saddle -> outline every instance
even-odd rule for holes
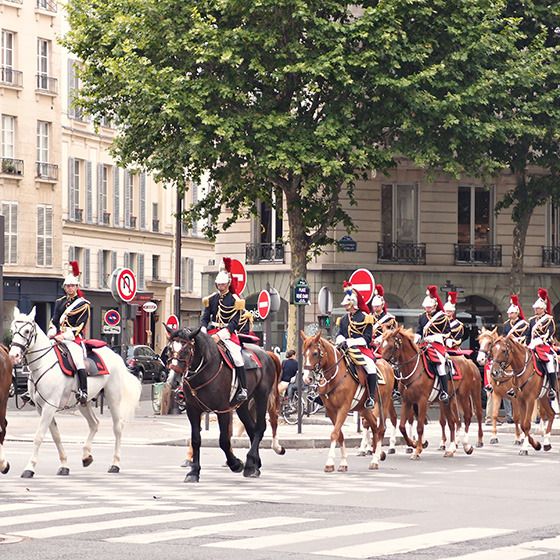
[[[355,381],[360,385],[367,387],[367,373],[365,369],[365,361],[361,352],[358,348],[348,347],[348,348],[341,350],[348,370]],[[380,370],[376,367],[378,382],[381,385],[387,384]]]
[[[242,355],[244,363],[245,370],[255,369],[263,366],[255,353],[249,348],[243,345],[242,350]],[[229,351],[226,346],[222,343],[218,343],[218,347],[223,358],[227,365],[235,372],[235,367],[233,359]]]
[[[86,372],[89,377],[103,375],[107,375],[110,373],[103,359],[94,349],[107,346],[106,342],[93,339],[89,339],[84,341],[86,348],[87,359],[85,360]],[[75,365],[68,350],[64,344],[55,344],[54,348],[60,368],[65,375],[74,376],[76,370]]]
[[[438,377],[438,375],[436,363],[430,360],[429,352],[422,353],[422,358],[424,367],[430,378],[435,379],[433,378]],[[455,362],[451,359],[447,359],[445,365],[446,370],[448,379],[452,378],[455,382],[463,378]]]
[[[532,352],[533,361],[533,365],[536,372],[539,376],[547,378],[546,361],[542,359],[536,351]]]

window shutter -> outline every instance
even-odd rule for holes
[[[76,216],[75,211],[75,158],[69,156],[68,163],[68,219],[71,221],[75,221]]]
[[[45,216],[44,211],[44,207],[38,206],[37,209],[37,257],[36,261],[38,266],[45,266],[45,235],[44,237],[45,225],[44,220]]]
[[[142,231],[146,229],[146,173],[144,172],[140,174],[139,187],[139,227]]]
[[[114,165],[113,172],[114,170],[113,181],[113,221],[114,227],[120,227],[120,168]]]
[[[131,183],[130,171],[127,169],[124,170],[124,228],[130,228],[130,221],[131,211],[130,207]]]
[[[199,190],[199,186],[198,184],[193,182],[191,187],[192,191],[192,205],[194,206],[198,201]],[[193,237],[198,235],[198,224],[195,220],[192,224],[192,229],[191,233]]]
[[[68,117],[73,119],[77,118],[76,111],[72,106],[72,103],[74,96],[73,92],[76,88],[75,71],[74,64],[74,60],[68,59],[67,63],[68,65]]]
[[[98,209],[97,224],[103,224],[104,212],[106,210],[103,206],[104,201],[103,192],[103,177],[104,165],[101,163],[97,163],[97,195],[98,203],[97,205]]]
[[[188,280],[187,291],[191,294],[194,290],[194,259],[189,257],[188,262]]]
[[[85,288],[90,288],[91,277],[90,254],[90,248],[84,248],[84,269],[83,284]]]
[[[145,289],[145,256],[143,253],[139,253],[138,256],[138,285],[139,289]]]
[[[130,254],[129,252],[125,252],[124,255],[124,268],[130,268]]]
[[[101,248],[99,251],[98,249],[98,285],[99,289],[105,289],[104,278],[105,271],[104,262],[104,252]]]
[[[49,267],[53,267],[53,209],[50,205],[45,208],[45,266]]]
[[[187,259],[185,258],[181,258],[181,277],[180,284],[181,282],[180,291],[184,294],[187,290],[186,281],[187,283]]]
[[[86,177],[86,189],[85,212],[86,216],[85,217],[86,223],[93,224],[93,192],[92,169],[92,161],[85,161]]]
[[[116,251],[112,251],[111,258],[111,274],[117,267],[117,253]]]
[[[18,204],[14,202],[11,206],[11,233],[12,231],[11,239],[11,264],[17,264],[18,248]]]
[[[76,255],[76,251],[74,246],[69,246],[68,252],[69,250],[68,258],[69,256],[69,262],[75,260],[76,260],[75,255]]]

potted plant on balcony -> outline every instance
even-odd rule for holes
[[[16,166],[15,162],[11,159],[2,159],[2,167],[1,169],[2,173],[15,175],[17,172]]]

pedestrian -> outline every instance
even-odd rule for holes
[[[297,380],[298,370],[298,363],[295,350],[291,349],[286,352],[285,360],[282,361],[282,375],[281,380],[278,384],[278,390],[281,395],[288,389],[288,398],[291,397]],[[290,391],[290,385],[292,386]]]

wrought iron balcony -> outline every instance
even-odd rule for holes
[[[36,162],[36,178],[45,179],[45,180],[54,181],[58,180],[58,165],[40,162]]]
[[[22,176],[24,171],[24,161],[19,159],[7,158],[1,158],[0,163],[0,173],[4,175]]]
[[[411,264],[423,265],[426,264],[426,243],[378,243],[378,263]]]
[[[36,77],[36,84],[37,90],[51,94],[58,94],[58,79],[42,74],[38,74]]]
[[[553,267],[560,266],[560,247],[556,246],[552,246],[548,247],[543,247],[542,250],[543,267]]]
[[[281,243],[255,243],[246,245],[246,264],[257,264],[267,262],[284,263],[285,251],[285,246]]]
[[[103,222],[101,222],[105,225],[110,225],[110,219],[111,213],[109,212],[104,211],[103,214],[103,219],[102,217]]]
[[[159,224],[160,220],[158,219],[153,219],[152,222],[152,231],[155,232],[159,232]]]
[[[454,254],[455,264],[460,265],[492,266],[497,267],[502,265],[502,245],[483,245],[461,244],[454,244]]]
[[[23,87],[23,72],[12,69],[14,68],[2,66],[0,69],[0,84],[19,88]]]
[[[39,9],[55,13],[57,12],[57,5],[56,1],[50,0],[37,0],[36,3],[36,8]]]

